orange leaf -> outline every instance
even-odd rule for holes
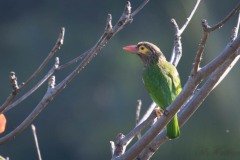
[[[4,115],[5,114],[0,114],[0,134],[4,132],[5,130],[7,120],[6,119]]]

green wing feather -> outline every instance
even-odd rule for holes
[[[146,87],[151,97],[156,104],[164,110],[169,106],[181,91],[181,85],[179,76],[177,71],[175,67],[170,63],[166,61],[162,61],[161,63],[157,63],[149,65],[144,69],[143,76],[143,80]],[[176,114],[167,126],[167,136],[172,139],[178,137],[180,133],[178,123],[177,114]]]

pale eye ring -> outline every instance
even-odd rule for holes
[[[144,47],[142,46],[141,45],[140,50],[144,50]]]

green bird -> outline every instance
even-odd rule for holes
[[[138,55],[144,64],[143,76],[143,80],[147,90],[149,93],[152,99],[161,109],[165,110],[174,100],[182,90],[179,75],[176,67],[166,60],[165,56],[157,46],[151,43],[147,42],[140,42],[136,45],[134,45],[123,47],[124,50]],[[167,125],[167,134],[168,138],[173,139],[178,137],[180,134],[177,113]]]

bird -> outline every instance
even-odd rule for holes
[[[142,61],[144,65],[143,74],[143,81],[145,86],[153,101],[154,101],[164,112],[168,106],[172,103],[182,90],[180,79],[178,72],[175,66],[166,60],[165,56],[157,46],[149,42],[144,41],[139,43],[136,45],[132,45],[123,47],[123,50],[134,54],[138,56]],[[180,136],[180,131],[178,121],[177,112],[173,117],[171,121],[166,125],[167,137],[170,139],[174,139]]]

